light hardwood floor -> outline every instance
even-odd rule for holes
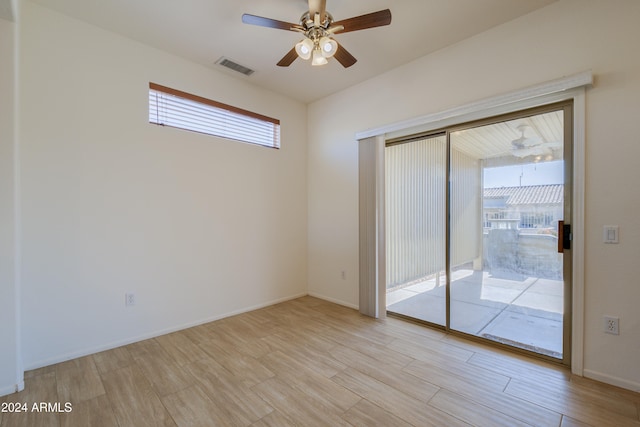
[[[154,426],[443,426],[595,426],[639,426],[640,395],[571,375],[566,369],[453,337],[446,333],[396,319],[376,320],[362,316],[354,310],[307,297],[26,373],[26,391],[1,398],[0,402],[56,402],[73,404],[71,413],[0,413],[0,426]]]

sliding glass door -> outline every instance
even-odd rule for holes
[[[387,146],[385,153],[385,179],[387,263],[386,273],[387,295],[387,310],[409,317],[444,326],[446,322],[446,302],[445,298],[446,268],[446,193],[447,150],[446,135],[440,134]]]
[[[571,104],[559,104],[447,129],[438,134],[395,142],[385,150],[387,267],[387,311],[441,326],[448,330],[514,347],[568,363],[569,350],[570,278],[570,251],[560,223],[570,224]]]

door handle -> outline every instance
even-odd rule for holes
[[[565,249],[571,249],[571,242],[572,238],[571,225],[569,224],[565,224],[563,220],[559,220],[558,223],[558,253],[563,253]]]

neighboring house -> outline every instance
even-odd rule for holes
[[[557,252],[557,221],[563,219],[563,204],[564,184],[490,188],[484,189],[483,210],[485,232],[484,237],[483,253],[486,265],[492,272],[505,271],[531,276],[560,279],[562,270],[562,258]]]
[[[547,229],[553,229],[554,236],[557,229],[557,221],[563,219],[563,204],[564,184],[554,184],[552,185],[542,185],[511,187],[485,188],[483,201],[484,215],[484,228],[491,228]]]

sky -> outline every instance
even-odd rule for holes
[[[564,181],[563,174],[563,160],[557,161],[538,163],[531,163],[523,165],[519,165],[491,168],[484,169],[484,187],[489,188],[538,185],[557,184],[562,184]]]

